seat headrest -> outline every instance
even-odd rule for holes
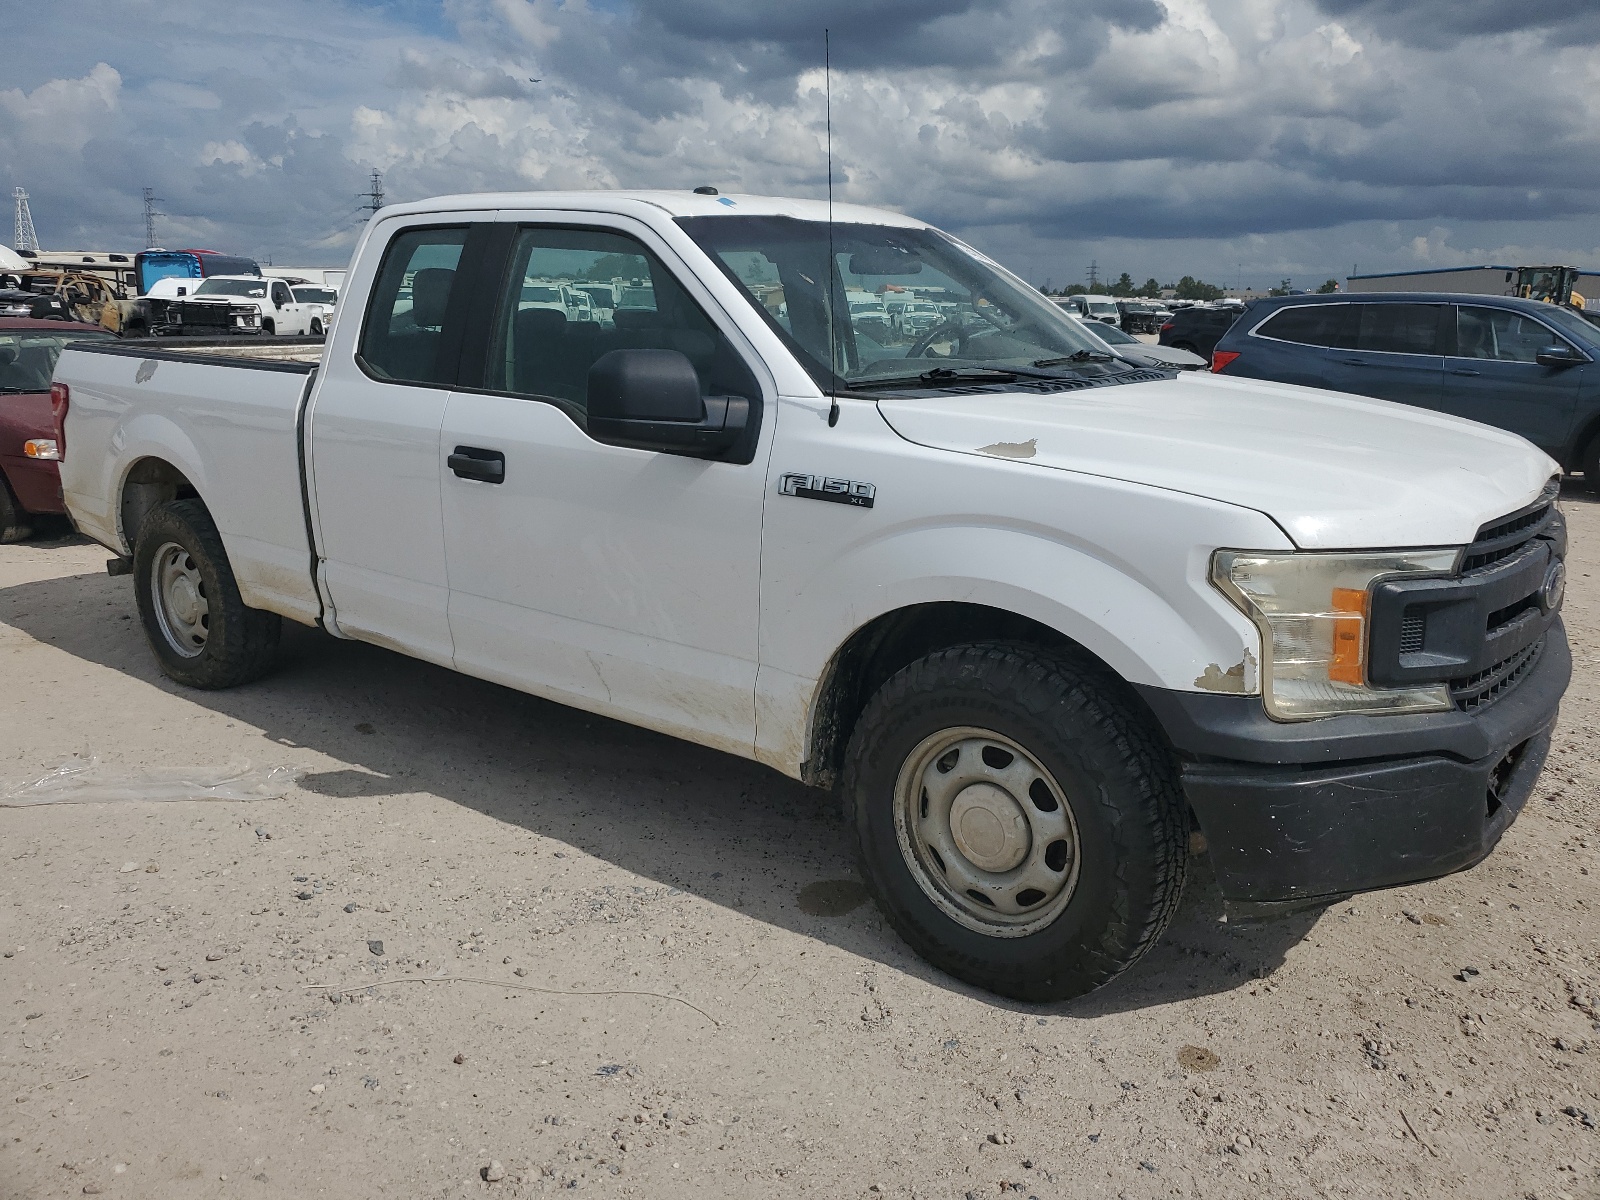
[[[657,328],[665,323],[659,311],[652,309],[618,309],[612,314],[617,329],[626,330]]]
[[[567,324],[567,319],[564,313],[557,310],[544,308],[529,308],[518,311],[515,318],[516,333],[519,338],[532,336],[537,337],[558,337],[562,335]]]
[[[415,325],[428,327],[442,326],[455,273],[453,268],[424,268],[415,272],[412,281],[412,318]]]

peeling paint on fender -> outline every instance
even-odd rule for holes
[[[1246,659],[1231,667],[1224,673],[1216,663],[1208,665],[1205,670],[1194,682],[1196,687],[1212,692],[1242,694],[1246,693],[1246,667],[1248,659],[1248,654]]]
[[[1018,443],[999,442],[979,448],[977,452],[1010,459],[1031,459],[1036,455],[1037,449],[1037,438]]]

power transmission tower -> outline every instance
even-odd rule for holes
[[[165,200],[154,196],[153,188],[146,187],[142,189],[143,197],[145,236],[145,248],[151,248],[156,245],[155,236],[155,219],[166,215],[157,211],[155,205]]]
[[[1088,285],[1091,291],[1099,284],[1099,278],[1097,260],[1092,260],[1087,272]]]
[[[384,206],[384,197],[382,172],[375,169],[370,172],[369,191],[357,194],[357,198],[367,202],[359,207],[364,211],[376,213]]]
[[[28,195],[24,188],[16,186],[13,193],[15,203],[14,248],[19,252],[27,251],[38,253],[40,248],[28,203]]]

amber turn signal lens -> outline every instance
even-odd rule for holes
[[[1328,679],[1349,684],[1360,685],[1365,683],[1366,626],[1369,611],[1369,591],[1347,588],[1334,588],[1332,594],[1332,607],[1334,614],[1332,655],[1328,670]]]
[[[30,439],[23,444],[23,452],[26,457],[39,460],[59,460],[59,455],[57,442],[50,439]]]

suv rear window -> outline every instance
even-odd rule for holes
[[[1356,311],[1360,306],[1340,303],[1336,304],[1302,305],[1283,308],[1267,320],[1256,332],[1261,336],[1308,346],[1353,349],[1356,324]]]
[[[1360,305],[1361,312],[1355,349],[1362,351],[1426,355],[1442,355],[1446,352],[1441,341],[1441,317],[1450,306],[1406,303],[1369,303]]]

